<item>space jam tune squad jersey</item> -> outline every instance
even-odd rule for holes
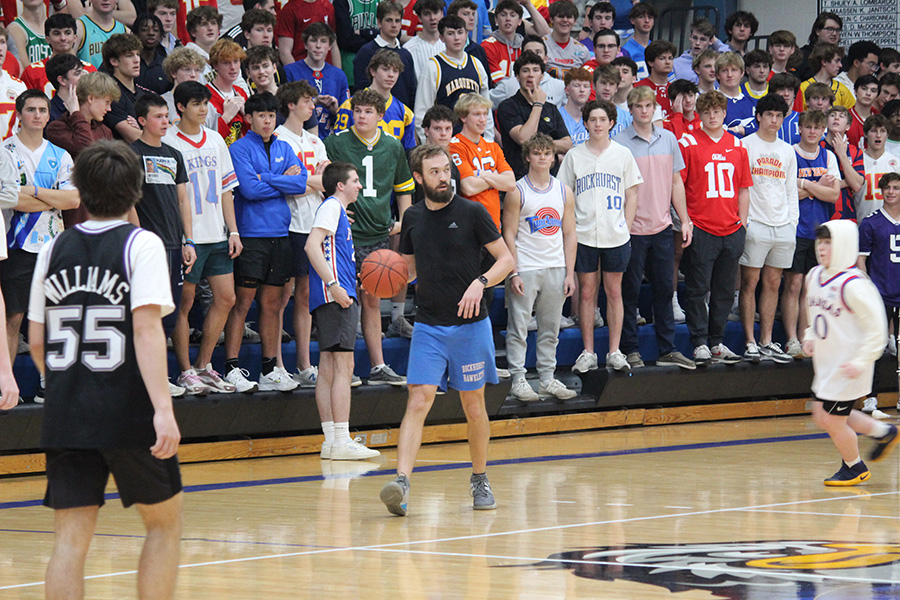
[[[562,217],[564,213],[566,197],[565,186],[557,179],[551,176],[549,185],[543,189],[537,189],[526,175],[516,183],[521,196],[521,201],[518,230],[516,238],[517,264],[519,270],[524,271],[567,266],[565,260],[562,227]]]

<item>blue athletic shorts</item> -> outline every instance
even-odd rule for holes
[[[410,358],[407,371],[407,383],[417,385],[436,385],[443,391],[449,386],[460,391],[472,391],[480,389],[487,383],[498,384],[495,360],[495,350],[490,319],[486,318],[476,322],[455,326],[436,326],[415,322],[409,354]]]

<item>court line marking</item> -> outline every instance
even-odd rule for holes
[[[894,516],[872,515],[865,514],[855,515],[849,515],[841,513],[827,513],[798,511],[788,511],[764,509],[752,509],[747,512],[774,513],[792,514],[816,516],[841,517],[885,519],[896,520],[900,520],[900,516]],[[868,496],[860,496],[860,498],[864,498]]]
[[[425,540],[397,542],[386,544],[314,550],[237,558],[179,565],[180,569],[208,566],[214,566],[271,559],[345,552],[380,550],[399,547],[441,543],[551,531],[603,525],[617,524],[664,519],[678,517],[699,516],[731,512],[749,511],[760,509],[844,500],[853,500],[883,496],[900,495],[900,491],[891,491],[862,496],[855,495],[830,497],[798,501],[697,511],[686,513],[674,513],[600,521],[566,524],[527,529]],[[138,571],[133,570],[114,573],[93,575],[85,578],[95,579],[134,574]],[[43,585],[42,581],[6,586],[0,586],[0,590],[13,589]],[[411,553],[416,551],[406,550]]]
[[[365,551],[377,552],[443,556],[503,560],[527,561],[541,563],[600,565],[620,567],[638,567],[638,568],[704,572],[734,573],[767,576],[771,577],[781,574],[790,574],[794,576],[793,580],[815,581],[830,580],[857,583],[873,583],[898,584],[900,580],[860,578],[787,570],[771,570],[730,567],[723,565],[689,565],[683,566],[667,564],[649,564],[613,561],[603,561],[579,559],[565,559],[520,557],[499,555],[413,550],[405,550],[385,548],[372,548]],[[539,566],[535,564],[526,565],[492,565],[496,567],[516,567]]]
[[[829,436],[825,433],[814,433],[779,437],[755,438],[686,444],[583,453],[512,458],[489,461],[488,466],[499,466],[592,458],[627,456],[657,453],[775,443],[824,439]],[[312,475],[291,477],[191,485],[184,487],[183,492],[190,493],[308,482],[322,481],[326,479],[349,479],[359,477],[371,477],[396,474],[395,469],[379,469],[359,474],[323,475]],[[470,468],[472,462],[455,462],[448,464],[433,464],[415,468],[416,473],[465,469]],[[0,503],[0,510],[41,506],[44,499],[4,502]],[[107,493],[104,497],[107,501],[119,499],[118,493]]]

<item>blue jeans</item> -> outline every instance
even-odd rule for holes
[[[622,286],[624,317],[622,329],[621,348],[624,354],[638,351],[638,338],[636,315],[641,284],[645,271],[651,284],[652,296],[653,320],[660,357],[674,350],[675,325],[672,306],[674,258],[673,233],[672,227],[669,227],[653,235],[631,235],[631,258],[623,277]]]

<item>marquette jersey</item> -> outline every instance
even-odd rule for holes
[[[544,189],[537,189],[526,175],[516,183],[521,199],[519,220],[516,238],[517,266],[520,271],[562,267],[566,267],[563,241],[562,222],[566,200],[566,188],[562,182],[551,176],[549,185]]]
[[[321,71],[313,71],[302,59],[283,67],[288,81],[306,80],[317,89],[320,95],[329,95],[336,98],[339,106],[348,101],[350,96],[348,86],[347,78],[343,71],[331,65],[326,63]],[[324,139],[333,132],[336,116],[322,105],[317,105],[314,114],[318,122],[320,140]]]
[[[198,135],[190,136],[176,127],[171,127],[162,141],[181,152],[188,178],[186,189],[192,210],[192,230],[193,240],[199,244],[219,243],[228,239],[221,201],[222,194],[235,188],[238,183],[229,151],[223,139],[217,132],[203,128]]]
[[[54,189],[69,190],[75,189],[71,179],[73,163],[70,155],[64,150],[46,141],[34,153],[19,141],[16,135],[5,142],[4,146],[15,158],[20,177],[20,185],[30,185],[45,189]],[[55,208],[32,213],[13,210],[7,233],[7,247],[15,249],[20,249],[36,254],[43,245],[61,233],[64,229],[61,211]]]
[[[387,100],[384,116],[379,123],[379,129],[401,141],[405,150],[410,151],[416,146],[415,133],[415,117],[411,109],[391,95]],[[349,98],[339,108],[333,132],[338,132],[348,129],[354,122]]]
[[[309,176],[317,174],[317,166],[328,159],[324,143],[317,137],[304,130],[299,136],[282,125],[274,131],[279,139],[288,143],[307,170]],[[313,219],[316,211],[322,200],[322,194],[307,187],[308,193],[302,196],[290,196],[286,198],[291,211],[291,221],[289,229],[291,232],[307,234],[311,231]]]
[[[329,279],[337,280],[351,298],[356,298],[356,269],[354,244],[349,221],[345,209],[335,197],[331,196],[320,204],[316,211],[312,227],[319,227],[330,233],[322,242],[322,248],[329,270]],[[310,313],[322,305],[335,300],[316,270],[310,267],[309,276],[309,307]]]
[[[43,32],[35,32],[21,17],[17,17],[13,22],[18,24],[24,31],[26,35],[26,47],[24,50],[28,59],[28,63],[33,63],[42,60],[51,56],[52,52]],[[19,48],[19,53],[23,52],[23,49]]]
[[[457,101],[463,94],[470,93],[480,94],[482,89],[488,87],[488,81],[483,81],[472,57],[467,54],[464,55],[461,63],[457,63],[442,52],[429,59],[437,65],[436,97],[434,103],[443,105],[453,110]]]
[[[0,139],[5,139],[12,135],[15,130],[17,123],[15,104],[15,100],[18,96],[27,89],[24,83],[18,79],[10,75],[4,70],[0,69]]]
[[[219,116],[217,129],[218,133],[224,138],[226,145],[230,146],[234,142],[242,137],[250,129],[244,118],[242,112],[238,112],[229,122],[226,122],[223,117]],[[210,91],[211,95],[210,103],[219,115],[224,115],[224,104],[226,96],[211,83],[206,86]],[[232,86],[233,95],[239,95],[246,101],[249,96],[247,92],[238,86]]]
[[[841,401],[855,400],[868,394],[871,390],[874,362],[868,364],[868,371],[853,379],[847,378],[839,367],[856,357],[857,347],[864,335],[859,323],[845,302],[845,295],[847,284],[871,286],[874,296],[878,293],[871,281],[855,267],[841,272],[827,279],[824,268],[820,265],[813,268],[806,277],[807,303],[810,327],[814,334],[815,351],[813,356],[814,378],[811,388],[817,397],[824,400]]]
[[[99,68],[102,63],[102,45],[114,34],[119,34],[128,33],[128,29],[122,23],[115,21],[114,25],[108,30],[104,29],[96,23],[87,15],[83,15],[79,19],[84,28],[84,36],[77,51],[78,58],[93,65],[95,68]]]

